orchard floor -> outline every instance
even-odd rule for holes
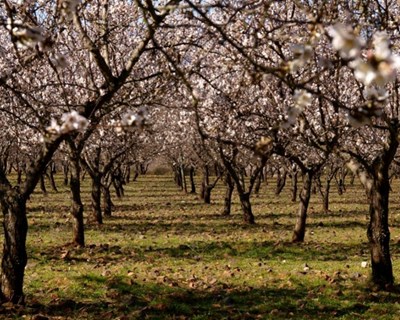
[[[119,200],[114,198],[115,210],[112,218],[106,218],[103,226],[86,226],[86,248],[76,248],[66,245],[71,240],[71,221],[69,217],[69,191],[58,179],[59,193],[49,191],[47,197],[36,191],[29,204],[28,262],[25,281],[26,307],[15,307],[7,304],[0,306],[0,319],[260,319],[400,319],[400,293],[375,292],[368,288],[369,267],[363,268],[361,263],[370,261],[366,235],[368,205],[362,189],[358,186],[348,186],[346,193],[340,197],[332,187],[331,214],[322,213],[320,195],[314,195],[310,205],[305,244],[290,244],[297,204],[290,202],[290,184],[279,197],[274,196],[274,183],[263,185],[259,195],[253,196],[252,203],[257,225],[251,226],[242,223],[239,202],[235,197],[232,216],[227,218],[220,215],[224,192],[222,184],[212,193],[212,205],[202,204],[198,194],[185,194],[176,188],[170,176],[149,176],[143,176],[126,186],[125,197]],[[390,219],[392,237],[391,244],[395,276],[400,280],[400,183],[396,180],[392,196]],[[86,210],[90,210],[89,181],[85,179],[83,191]]]

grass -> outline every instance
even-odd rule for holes
[[[366,236],[368,206],[363,192],[359,185],[349,186],[346,193],[339,197],[334,189],[331,198],[331,213],[323,213],[320,196],[314,194],[311,203],[305,244],[290,244],[297,204],[291,202],[288,186],[279,197],[274,196],[274,183],[267,184],[251,199],[257,224],[253,226],[243,224],[238,199],[234,199],[232,217],[221,217],[224,187],[219,185],[213,193],[211,205],[202,204],[197,195],[182,193],[174,184],[170,176],[149,176],[128,184],[124,199],[114,199],[115,210],[102,226],[88,225],[86,229],[87,247],[75,248],[66,245],[71,239],[71,221],[69,215],[69,192],[58,179],[59,193],[51,192],[45,197],[39,192],[34,194],[29,204],[28,263],[26,270],[25,289],[28,304],[24,307],[7,305],[0,306],[0,318],[9,319],[241,319],[400,319],[400,293],[375,292],[368,288],[369,268],[361,268],[361,262],[370,260]],[[400,187],[397,181],[392,194],[391,210],[392,254],[395,276],[400,274],[399,213],[400,199],[396,196]],[[89,211],[89,181],[85,180],[83,190],[85,208]]]

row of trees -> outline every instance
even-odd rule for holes
[[[277,156],[284,161],[294,180],[301,173],[303,180],[293,241],[303,241],[312,183],[321,175],[329,182],[342,171],[345,163],[363,181],[370,203],[370,219],[368,234],[371,250],[372,280],[381,288],[391,287],[394,281],[389,246],[388,206],[390,185],[389,172],[398,150],[399,118],[399,89],[396,71],[399,59],[394,53],[397,48],[399,25],[396,19],[399,7],[396,1],[259,1],[198,1],[182,0],[160,1],[143,0],[129,1],[98,0],[92,1],[18,1],[4,0],[0,7],[1,24],[0,93],[3,130],[1,135],[0,200],[4,218],[5,237],[1,270],[1,297],[15,303],[23,302],[23,279],[27,258],[25,245],[28,225],[26,203],[52,161],[63,161],[70,175],[69,183],[72,197],[71,213],[74,218],[74,244],[84,246],[83,207],[80,195],[82,167],[92,180],[92,212],[90,220],[102,223],[100,199],[102,192],[107,215],[110,211],[110,187],[114,182],[119,193],[123,192],[122,182],[126,177],[125,167],[144,164],[146,158],[162,153],[173,161],[177,179],[184,183],[182,174],[185,165],[201,168],[204,174],[201,193],[207,203],[216,182],[209,179],[209,168],[214,167],[227,186],[225,214],[229,214],[233,185],[239,194],[245,222],[254,223],[250,197],[257,188],[267,163]],[[17,183],[10,179],[10,166],[19,173]],[[243,171],[251,166],[250,179],[243,179]],[[328,182],[322,192],[328,200],[329,188]]]

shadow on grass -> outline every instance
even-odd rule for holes
[[[166,255],[172,258],[178,258],[210,261],[219,259],[223,256],[228,256],[270,261],[275,260],[290,260],[309,261],[313,260],[326,261],[343,261],[347,260],[351,257],[359,255],[364,255],[368,253],[368,248],[367,244],[359,244],[352,246],[332,243],[326,244],[315,243],[299,244],[294,244],[290,242],[225,242],[227,241],[209,242],[198,241],[180,245],[175,247],[159,248],[144,247],[142,249],[146,255],[154,253],[164,256]]]
[[[66,255],[67,249],[61,246],[48,248],[39,252],[33,248],[29,248],[30,258],[39,261],[57,261],[66,267],[70,264],[90,264],[95,268],[119,262],[122,258],[132,263],[170,259],[180,263],[186,261],[191,261],[195,263],[200,261],[207,262],[219,261],[223,257],[229,257],[259,261],[280,261],[284,260],[291,261],[348,261],[351,256],[367,257],[369,252],[367,244],[345,245],[336,243],[322,244],[318,243],[296,244],[289,242],[252,242],[202,241],[192,241],[180,245],[165,247],[142,246],[138,245],[132,250],[110,245],[106,243],[98,245],[92,245],[85,248],[69,248]]]
[[[34,303],[29,305],[23,314],[41,314],[48,317],[58,317],[67,315],[74,319],[93,319],[97,318],[110,319],[172,319],[323,319],[346,316],[359,317],[368,310],[368,306],[355,302],[343,301],[339,298],[323,299],[310,299],[308,289],[301,286],[293,288],[274,288],[265,286],[260,288],[244,287],[246,288],[231,287],[219,282],[205,288],[184,288],[166,283],[137,283],[126,278],[118,277],[107,278],[93,275],[86,275],[75,279],[79,283],[94,287],[101,286],[106,288],[106,293],[96,301],[83,298],[81,302],[68,299],[56,299],[47,304]]]

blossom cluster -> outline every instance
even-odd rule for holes
[[[61,2],[61,11],[64,17],[68,18],[66,19],[71,19],[73,14],[76,10],[80,2],[79,0],[64,0],[62,1]]]
[[[136,128],[142,129],[145,127],[148,116],[149,117],[147,109],[143,107],[141,107],[138,111],[134,112],[135,111],[130,110],[121,116],[121,120],[113,123],[116,133],[120,133],[126,130],[130,130]]]
[[[38,45],[41,50],[43,49],[46,39],[43,31],[40,27],[26,25],[19,21],[15,21],[8,19],[6,27],[10,31],[13,41],[15,41],[18,46],[23,49],[28,48],[34,48]]]
[[[78,112],[74,111],[68,113],[64,113],[61,118],[61,126],[56,119],[52,119],[50,125],[46,129],[47,132],[54,135],[60,135],[67,134],[74,131],[82,131],[86,129],[89,123],[87,119],[79,114]]]
[[[364,51],[367,43],[363,38],[359,36],[349,27],[341,24],[337,24],[330,28],[329,32],[332,38],[332,47],[339,52],[340,56],[344,59],[349,60],[348,64],[353,70],[355,78],[365,86],[364,97],[368,102],[365,107],[356,110],[349,114],[349,118],[350,124],[357,126],[366,123],[370,123],[370,116],[380,116],[382,112],[378,105],[387,99],[388,93],[383,87],[395,78],[397,69],[400,67],[400,57],[392,53],[390,48],[389,37],[384,31],[380,31],[374,34],[372,40],[372,48]]]
[[[304,90],[298,89],[296,89],[293,98],[295,102],[293,106],[289,107],[287,111],[287,117],[286,121],[281,125],[284,129],[288,128],[296,123],[298,117],[304,110],[307,106],[311,105],[312,101],[312,95],[308,92]]]

